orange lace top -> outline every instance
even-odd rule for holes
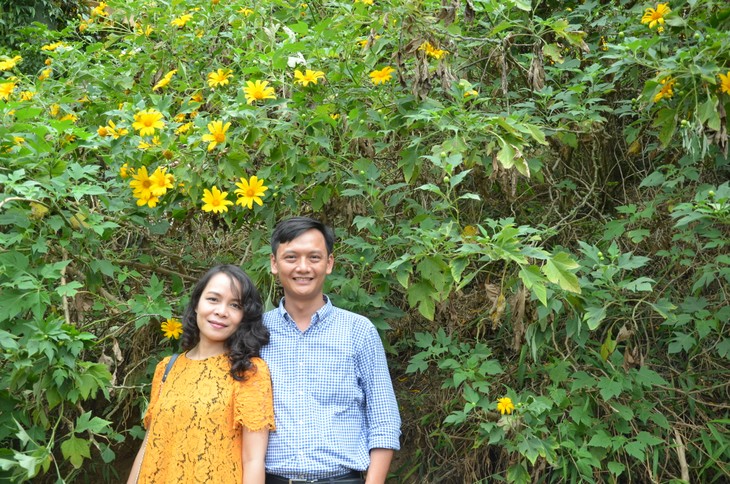
[[[222,484],[242,482],[242,427],[252,431],[275,428],[270,374],[266,363],[260,358],[251,359],[256,371],[250,371],[245,382],[234,381],[229,372],[230,364],[226,354],[198,361],[189,359],[183,353],[175,362],[160,393],[161,380],[169,358],[165,358],[157,365],[153,380],[150,403],[144,419],[144,425],[148,430],[148,439],[137,483],[211,483]]]

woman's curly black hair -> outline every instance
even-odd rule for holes
[[[196,284],[192,291],[191,298],[183,315],[183,332],[181,344],[183,350],[188,351],[195,347],[200,339],[200,333],[197,322],[197,306],[202,294],[212,277],[220,273],[226,274],[230,279],[232,292],[238,297],[243,308],[243,318],[235,332],[225,342],[231,367],[230,372],[233,378],[239,381],[246,380],[246,372],[255,367],[251,363],[250,358],[259,356],[261,347],[269,343],[269,333],[262,321],[263,303],[259,293],[252,281],[244,271],[237,266],[226,264],[216,266],[207,271]]]

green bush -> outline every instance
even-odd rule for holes
[[[625,1],[533,2],[528,0],[264,2],[134,0],[93,4],[86,10],[59,3],[58,30],[38,22],[13,32],[0,51],[0,258],[0,383],[0,476],[15,481],[119,480],[142,431],[139,426],[154,364],[178,345],[161,324],[176,325],[192,281],[213,262],[238,262],[252,275],[270,306],[281,293],[268,273],[268,236],[279,217],[311,213],[335,227],[338,238],[335,269],[328,284],[335,303],[369,316],[384,334],[404,418],[404,446],[391,470],[397,482],[527,482],[722,481],[730,458],[725,376],[730,364],[729,304],[727,111],[730,106],[730,9],[721,1],[681,0],[660,5]],[[18,5],[2,27],[29,23]]]

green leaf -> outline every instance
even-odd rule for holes
[[[531,12],[532,8],[531,0],[513,0],[515,5],[517,8],[526,12]]]
[[[625,468],[624,464],[614,461],[610,461],[607,465],[608,470],[615,476],[618,477],[624,472]]]
[[[545,456],[545,450],[542,441],[536,437],[532,436],[527,436],[518,445],[518,451],[529,460],[532,465],[534,465],[538,457]]]
[[[602,306],[600,307],[590,306],[585,308],[585,312],[583,318],[587,325],[590,330],[594,330],[598,328],[601,322],[605,319],[606,315],[606,308]]]
[[[502,374],[504,371],[500,364],[498,360],[490,359],[485,361],[480,365],[479,370],[481,374],[488,375],[495,375]]]
[[[658,112],[652,126],[659,128],[658,138],[662,144],[662,147],[666,147],[669,143],[675,132],[677,127],[676,118],[677,114],[675,110],[668,108],[663,108]]]
[[[562,252],[558,252],[546,261],[541,270],[551,283],[557,284],[564,290],[575,293],[580,294],[581,290],[577,277],[572,271],[578,268],[579,264],[575,261],[566,253]]]
[[[497,160],[501,163],[504,168],[508,169],[513,167],[514,165],[515,150],[513,146],[501,138],[498,138],[500,143],[502,147],[497,155]]]
[[[694,337],[690,334],[679,332],[674,332],[675,337],[671,341],[668,347],[668,353],[673,354],[678,353],[683,351],[688,352],[696,345],[696,341]]]
[[[546,280],[542,275],[538,266],[534,265],[524,266],[520,269],[519,276],[526,288],[530,289],[537,299],[545,306],[547,306],[547,292],[545,284]]]
[[[669,386],[670,384],[660,375],[656,372],[650,369],[646,366],[642,366],[637,372],[637,376],[636,378],[637,382],[646,387],[651,387],[659,385],[662,386]]]
[[[427,282],[421,281],[408,287],[407,294],[408,301],[411,307],[415,307],[417,306],[420,313],[429,320],[433,320],[435,312],[435,305],[434,298],[437,294],[433,287]]]
[[[619,396],[622,392],[622,386],[621,382],[615,381],[612,379],[605,377],[599,379],[597,386],[600,390],[600,393],[604,401],[608,401],[612,398]]]
[[[611,333],[610,330],[607,334],[605,339],[600,349],[600,353],[603,360],[607,361],[610,356],[614,351],[616,347],[616,341],[611,338]]]
[[[520,463],[512,464],[507,470],[506,475],[507,482],[511,483],[520,484],[526,484],[531,482],[531,477],[529,473],[524,465]]]
[[[639,461],[643,461],[645,458],[645,452],[646,444],[639,442],[636,441],[627,443],[624,447],[624,451]]]
[[[83,287],[83,284],[77,281],[72,281],[68,283],[57,288],[56,289],[57,294],[62,297],[72,297],[76,295],[78,291],[78,289]]]
[[[76,424],[74,430],[77,434],[88,430],[95,434],[104,433],[109,430],[109,426],[112,422],[96,417],[91,418],[91,412],[88,411],[77,417]]]
[[[653,446],[661,444],[665,442],[665,439],[655,436],[645,431],[642,431],[637,434],[636,439],[637,441],[642,443],[648,446]]]
[[[84,458],[90,458],[90,441],[72,436],[70,438],[62,443],[60,447],[64,458],[70,461],[75,468],[80,468],[83,462]]]
[[[588,446],[607,448],[611,448],[612,442],[613,441],[612,436],[603,430],[599,428],[596,432],[591,439],[588,444]]]

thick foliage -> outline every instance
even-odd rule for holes
[[[520,0],[302,2],[209,0],[136,1],[93,3],[61,31],[39,24],[23,27],[0,51],[0,365],[0,472],[18,482],[41,476],[60,482],[91,475],[117,481],[127,470],[126,457],[137,445],[152,367],[176,348],[174,329],[192,280],[217,261],[241,263],[272,305],[280,294],[268,272],[268,237],[276,219],[292,214],[314,214],[337,228],[336,268],[327,287],[337,304],[369,316],[385,335],[404,417],[403,449],[392,469],[398,482],[577,482],[720,481],[729,473],[730,434],[727,430],[730,356],[730,259],[727,254],[730,218],[726,114],[730,101],[730,8],[722,1],[681,0],[658,5],[623,1],[547,2]]]

